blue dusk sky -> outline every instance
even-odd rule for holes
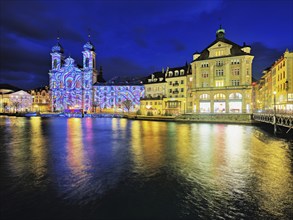
[[[64,48],[66,57],[70,56],[75,59],[77,63],[81,65],[83,45],[88,41],[88,33],[91,33],[91,42],[95,45],[97,56],[97,64],[103,66],[103,73],[106,80],[114,76],[146,76],[163,68],[180,66],[192,61],[192,56],[195,51],[200,52],[215,40],[216,31],[221,23],[226,32],[226,38],[240,45],[244,42],[251,46],[253,55],[255,56],[253,64],[253,76],[259,80],[263,70],[269,66],[285,52],[286,48],[293,51],[293,0],[272,1],[268,0],[180,0],[166,1],[160,0],[132,1],[119,0],[113,1],[56,1],[52,0],[44,1],[28,1],[0,0],[0,83],[7,83],[24,89],[28,89],[48,85],[48,72],[50,68],[50,54],[52,46],[56,44],[59,31],[60,43]]]

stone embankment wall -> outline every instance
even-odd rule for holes
[[[177,117],[176,116],[176,120],[192,121],[199,122],[214,122],[233,123],[253,123],[254,121],[252,118],[252,114],[185,114]]]

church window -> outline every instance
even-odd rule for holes
[[[57,67],[57,59],[54,59],[53,64],[54,69],[58,68]]]
[[[89,58],[86,58],[85,61],[85,67],[89,67]]]

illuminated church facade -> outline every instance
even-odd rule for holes
[[[123,105],[122,103],[126,100],[130,100],[132,103],[131,111],[139,110],[140,98],[144,96],[144,87],[142,83],[134,83],[129,80],[124,82],[111,80],[107,82],[103,78],[101,69],[97,72],[96,63],[96,56],[95,49],[92,43],[89,40],[83,47],[83,63],[82,68],[78,66],[73,58],[69,57],[65,59],[63,49],[59,42],[54,46],[52,47],[51,58],[51,69],[49,73],[50,96],[51,102],[51,112],[61,112],[73,110],[83,111],[88,113],[103,109],[109,111],[124,111]]]

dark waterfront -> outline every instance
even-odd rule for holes
[[[0,131],[1,219],[107,219],[111,218],[126,219],[134,218],[171,219],[177,218],[208,219],[292,219],[293,195],[293,165],[292,143],[285,140],[272,137],[258,128],[252,126],[236,125],[139,121],[105,118],[20,118],[12,117],[10,118],[0,118]]]

